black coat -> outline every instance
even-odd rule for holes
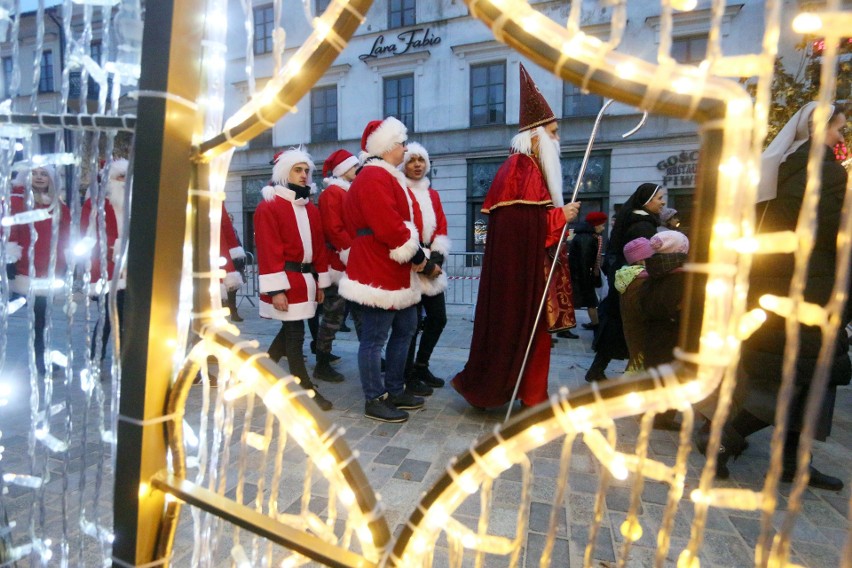
[[[601,267],[597,265],[599,241],[601,237],[596,233],[594,228],[587,223],[583,222],[576,227],[573,238],[570,243],[569,252],[569,263],[573,287],[575,308],[597,308],[598,299],[594,288],[601,287]]]
[[[781,383],[785,341],[785,320],[769,312],[768,319],[759,330],[743,344],[741,363],[745,375],[737,389],[737,401],[752,414],[770,423],[774,420],[776,396]],[[818,225],[804,293],[805,301],[825,306],[829,298],[836,274],[836,240],[847,179],[847,172],[834,158],[833,152],[827,148],[822,166],[822,181],[818,211]],[[803,198],[807,177],[806,171],[810,142],[806,142],[779,167],[777,197],[765,206],[758,206],[758,220],[763,216],[760,233],[795,229]],[[757,307],[760,296],[768,293],[786,298],[794,268],[793,254],[756,255],[751,272],[748,300],[749,308]],[[821,332],[818,327],[802,326],[800,330],[800,347],[796,370],[795,390],[789,416],[791,432],[800,430],[810,385],[821,345]],[[837,337],[829,388],[817,427],[816,438],[822,440],[830,433],[835,386],[849,384],[852,373],[845,331],[842,327]],[[844,322],[849,321],[849,305]]]

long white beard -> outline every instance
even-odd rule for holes
[[[537,136],[539,143],[539,154],[538,159],[554,206],[562,207],[564,203],[562,192],[562,185],[563,181],[559,142],[551,138],[542,126],[537,128],[521,132],[512,139],[511,146],[517,152],[533,156],[532,140],[533,136]]]
[[[550,138],[541,126],[539,129],[539,160],[554,206],[561,207],[564,205],[563,193],[563,180],[559,141]]]

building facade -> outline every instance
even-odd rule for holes
[[[394,114],[409,126],[409,139],[423,144],[431,153],[433,186],[440,192],[457,252],[483,250],[485,220],[479,209],[495,172],[508,155],[510,138],[517,132],[519,105],[519,63],[524,63],[560,119],[565,195],[570,198],[588,139],[603,100],[553,76],[494,39],[489,29],[471,17],[462,0],[375,0],[364,23],[331,68],[299,104],[297,113],[285,116],[270,132],[235,152],[227,187],[229,211],[233,212],[245,244],[252,251],[252,215],[271,170],[269,162],[275,150],[304,143],[318,165],[339,146],[358,154],[362,130],[368,121]],[[641,111],[615,103],[604,116],[579,193],[583,212],[601,210],[610,213],[642,182],[656,182],[667,187],[669,205],[679,210],[687,224],[699,155],[697,131],[694,124],[659,116],[649,116],[644,127],[627,140],[620,136],[641,121]],[[745,0],[728,3],[722,25],[722,48],[726,56],[760,52],[764,1]],[[618,49],[654,62],[659,47],[660,5],[655,2],[629,2],[625,35]],[[704,59],[711,20],[710,1],[702,0],[694,11],[675,14],[672,55],[682,63],[696,63]],[[259,87],[273,74],[273,4],[254,3],[253,70]],[[226,117],[247,101],[251,91],[244,72],[248,64],[245,29],[229,30],[229,94],[226,100]],[[284,61],[310,32],[299,0],[285,0],[283,24],[287,42]],[[596,1],[583,0],[583,32],[607,40],[612,9]],[[539,1],[532,4],[557,22],[567,22],[570,3]],[[231,23],[244,18],[241,6],[232,3]],[[787,22],[796,13],[796,1],[785,7]],[[315,13],[329,4],[324,0],[312,0]]]

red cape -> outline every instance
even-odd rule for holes
[[[484,202],[483,211],[490,215],[469,359],[465,367],[452,381],[454,388],[471,404],[478,407],[498,407],[508,402],[511,398],[544,289],[545,279],[546,246],[549,234],[548,209],[552,203],[543,175],[533,159],[523,154],[512,154],[498,171]],[[542,314],[524,375],[518,398],[529,406],[547,399],[547,376],[549,368],[550,348],[546,314]]]

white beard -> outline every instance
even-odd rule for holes
[[[554,206],[561,207],[564,205],[562,184],[563,180],[559,141],[550,138],[545,132],[543,127],[539,127],[538,131],[539,149],[539,160]]]

